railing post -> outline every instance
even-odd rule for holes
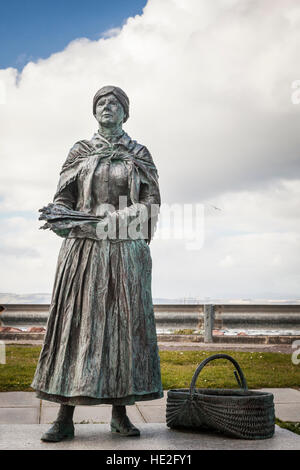
[[[214,316],[214,305],[208,304],[204,306],[204,342],[207,343],[212,343],[213,341],[213,336]]]
[[[0,307],[0,316],[1,314],[1,313],[5,311],[5,309],[1,304]],[[0,326],[3,326],[3,322],[1,316],[0,317]]]

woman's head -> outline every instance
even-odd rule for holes
[[[93,102],[93,113],[95,117],[99,123],[105,126],[114,125],[120,125],[124,122],[126,122],[129,116],[129,101],[128,97],[124,91],[118,87],[112,86],[105,86],[98,90],[94,97]]]

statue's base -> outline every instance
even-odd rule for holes
[[[40,441],[40,436],[48,429],[49,425],[16,425],[0,424],[0,450],[102,450],[111,451],[112,456],[121,450],[132,451],[132,456],[140,450],[153,451],[153,457],[156,450],[178,451],[178,455],[184,455],[193,450],[300,450],[300,436],[277,426],[273,438],[265,440],[240,440],[214,434],[170,430],[165,424],[145,423],[138,425],[142,436],[127,438],[111,433],[108,424],[81,424],[75,425],[75,438],[70,441],[62,441],[58,443],[48,443]]]

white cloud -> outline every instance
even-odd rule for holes
[[[150,0],[141,15],[129,19],[119,31],[112,31],[97,41],[79,39],[70,43],[66,49],[36,63],[28,62],[20,75],[12,68],[0,71],[0,83],[5,92],[5,103],[0,108],[1,173],[0,178],[0,206],[4,214],[2,234],[5,238],[10,211],[34,211],[51,200],[56,188],[59,171],[69,149],[76,140],[90,137],[97,127],[91,111],[92,97],[97,89],[106,84],[115,84],[124,88],[131,100],[130,118],[125,128],[132,137],[149,147],[159,170],[162,198],[165,203],[206,203],[206,243],[200,252],[189,252],[181,242],[154,241],[152,247],[154,264],[153,292],[156,297],[195,295],[262,295],[268,293],[297,295],[299,253],[299,119],[300,107],[291,103],[292,81],[299,79],[298,54],[300,39],[300,16],[297,1],[242,0]],[[25,219],[26,228],[18,224],[9,230],[9,242],[3,240],[2,271],[6,273],[0,290],[24,292],[50,291],[59,241],[51,234],[37,230],[37,224],[31,219]],[[214,210],[213,204],[223,210]]]
[[[105,31],[101,34],[101,37],[106,38],[110,38],[116,36],[121,32],[121,28],[119,27],[113,27],[115,28],[111,28]]]

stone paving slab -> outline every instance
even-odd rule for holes
[[[28,407],[40,407],[40,399],[36,398],[35,392],[0,392],[0,408],[5,407],[23,407],[21,408]]]
[[[55,420],[58,412],[58,404],[37,399],[34,392],[2,392],[0,395],[0,424],[27,424],[50,423]],[[289,388],[282,389],[266,388],[261,390],[273,393],[274,397],[276,417],[284,421],[289,421],[300,422],[300,391]],[[133,422],[140,423],[165,423],[167,392],[165,390],[163,399],[138,402],[134,405],[127,407],[128,415]],[[74,419],[76,423],[109,423],[111,418],[111,405],[98,405],[94,406],[77,406],[75,409]]]
[[[283,421],[298,422],[300,422],[300,403],[296,404],[275,404],[275,413],[276,417]]]
[[[37,407],[15,408],[5,407],[7,408],[0,408],[0,423],[3,424],[21,424],[19,425],[26,424],[39,424],[39,410]]]
[[[290,404],[295,403],[299,403],[300,405],[300,391],[290,388],[262,388],[261,391],[265,391],[271,393],[273,393],[274,397],[274,402],[275,404],[288,403]]]
[[[79,406],[75,407],[74,417],[73,419],[75,424],[86,423],[96,423],[100,424],[106,423],[110,423],[111,419],[111,413],[112,407],[108,405],[107,407],[102,405],[101,407],[87,406]],[[52,423],[56,419],[58,411],[57,407],[44,407],[41,411],[40,423]],[[127,414],[130,420],[135,423],[144,423],[145,421],[142,415],[139,411],[136,406],[127,406]]]
[[[108,425],[100,424],[83,424],[75,426],[75,439],[56,443],[47,443],[40,441],[41,434],[47,430],[47,425],[0,425],[0,450],[55,450],[110,450],[114,451],[125,450],[137,451],[142,450],[264,450],[300,450],[300,436],[284,429],[277,427],[273,438],[264,440],[241,440],[210,433],[198,433],[186,431],[169,430],[165,424],[140,424],[141,436],[128,438],[122,437],[116,434],[111,434]]]
[[[137,407],[142,415],[144,419],[144,422],[151,423],[165,423],[166,421],[166,410],[165,406],[145,406],[137,405]]]

